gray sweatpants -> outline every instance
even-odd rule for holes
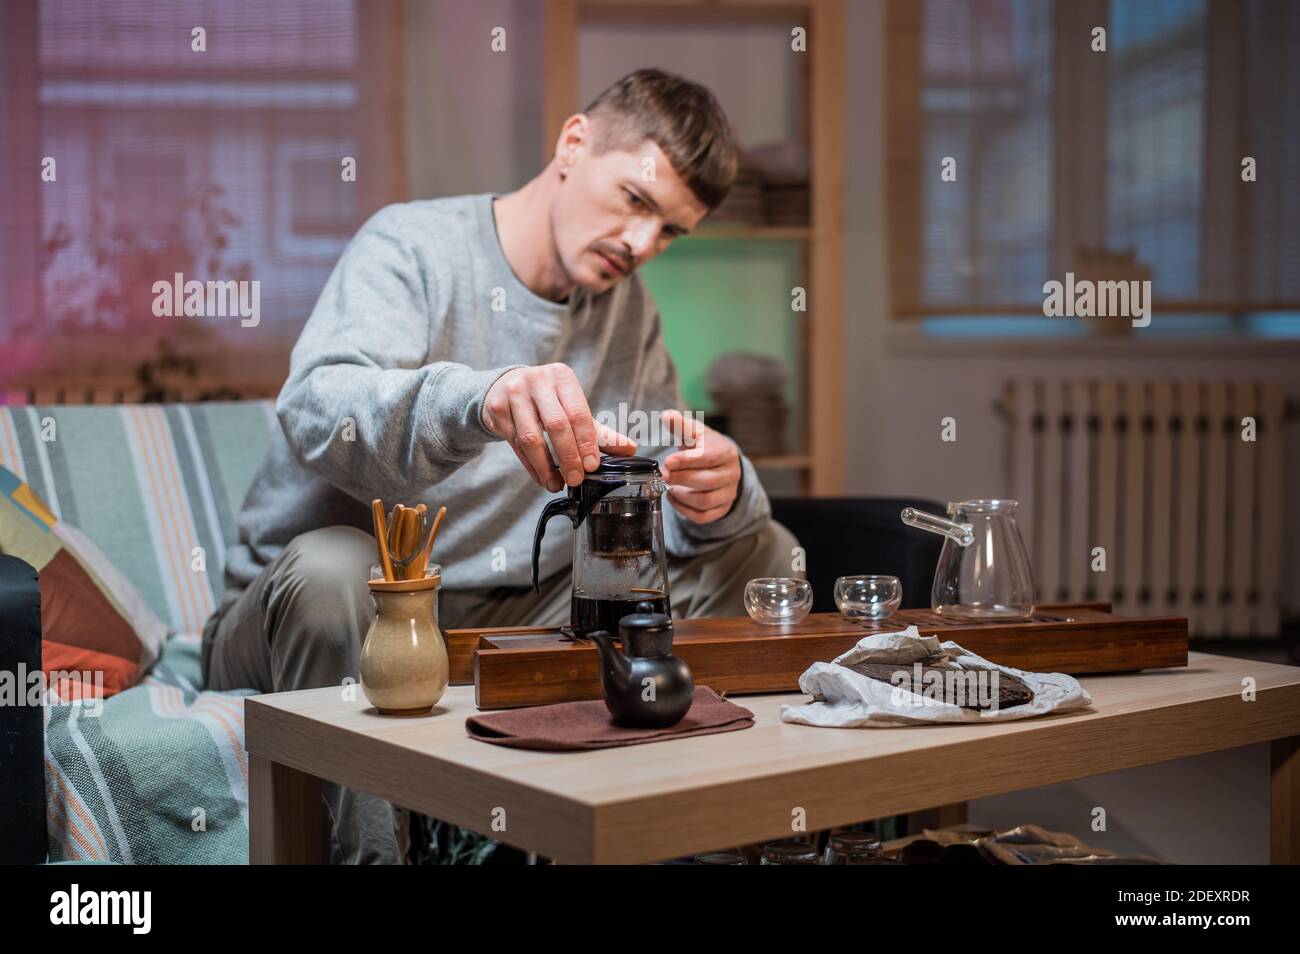
[[[242,592],[227,592],[204,628],[202,652],[203,674],[207,689],[253,688],[269,692],[342,685],[344,678],[359,679],[360,649],[374,612],[366,583],[376,556],[374,537],[354,527],[330,526],[296,536]],[[762,530],[727,542],[688,560],[669,557],[667,570],[674,617],[744,616],[743,593],[746,581],[757,577],[803,575],[791,571],[797,541],[783,526],[771,520]],[[542,581],[540,595],[528,588],[504,587],[439,591],[439,621],[443,630],[473,626],[556,625],[568,622],[572,574],[566,570]],[[331,833],[331,863],[401,863],[405,854],[407,813],[372,795],[325,783],[323,789]]]

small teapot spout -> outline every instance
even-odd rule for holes
[[[627,657],[615,647],[609,634],[603,630],[596,630],[583,634],[595,644],[600,657],[600,668],[602,684],[606,693],[623,691],[630,685],[631,675],[631,664]]]

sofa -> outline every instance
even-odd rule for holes
[[[0,464],[27,482],[56,516],[79,527],[136,588],[169,629],[161,654],[137,685],[109,697],[92,719],[79,706],[0,707],[0,862],[99,861],[130,863],[244,863],[248,860],[247,759],[243,744],[243,691],[215,692],[203,688],[199,656],[202,625],[221,597],[225,548],[235,542],[239,507],[278,423],[270,400],[141,405],[0,406]],[[774,513],[805,545],[818,610],[831,608],[834,576],[852,572],[888,572],[905,580],[905,606],[928,605],[929,582],[940,546],[939,538],[902,526],[897,513],[902,506],[937,507],[930,501],[870,498],[773,498]],[[32,670],[40,664],[39,590],[32,566],[0,554],[0,671]],[[57,422],[57,440],[44,441],[38,436],[47,417]],[[205,565],[195,570],[195,547],[205,553]]]

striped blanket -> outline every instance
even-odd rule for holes
[[[46,708],[46,786],[49,860],[108,860],[129,863],[241,863],[247,860],[247,760],[243,740],[242,692],[202,692],[198,633],[222,595],[225,548],[236,540],[236,516],[277,423],[271,401],[155,405],[47,406],[0,406],[0,463],[26,481],[56,515],[86,534],[168,625],[170,634],[160,658],[140,683],[103,701],[101,710],[56,704]],[[194,572],[195,548],[202,548],[205,570]]]
[[[141,683],[104,701],[100,713],[73,705],[52,705],[46,708],[46,783],[50,861],[112,861],[124,863],[246,863],[248,846],[247,756],[243,748],[243,696],[252,692],[200,692],[199,635],[181,634],[170,637],[158,662]]]
[[[270,400],[156,405],[0,406],[0,463],[26,481],[56,516],[83,531],[134,585],[157,614],[178,633],[199,633],[221,596],[226,547],[236,541],[236,521],[243,499],[270,442],[271,427],[278,427]],[[195,547],[202,547],[206,570],[199,574],[192,569]]]

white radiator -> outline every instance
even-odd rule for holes
[[[1021,380],[1010,382],[1002,405],[1010,423],[1007,466],[1014,496],[1021,501],[1021,528],[1031,555],[1040,602],[1109,600],[1122,615],[1186,615],[1192,635],[1208,637],[1270,637],[1279,634],[1283,520],[1284,402],[1280,386],[1256,381],[1117,380],[1063,381]],[[1255,441],[1243,440],[1243,417],[1255,420]]]

